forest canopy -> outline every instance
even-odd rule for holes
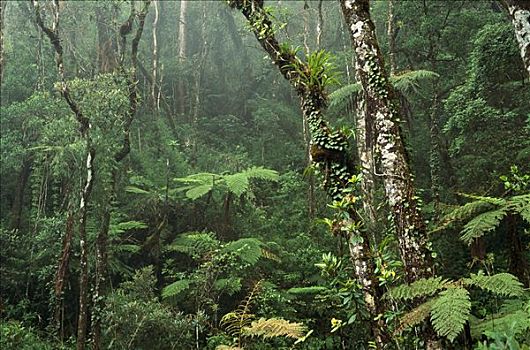
[[[5,349],[167,349],[254,350],[277,349],[471,349],[475,350],[530,349],[530,2],[523,0],[380,0],[192,0],[0,1],[0,348]]]

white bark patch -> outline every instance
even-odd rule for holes
[[[521,56],[523,60],[525,67],[530,75],[530,11],[521,9],[510,8],[510,13],[512,13],[513,19],[513,23],[515,30],[516,37],[521,51]]]
[[[353,4],[354,0],[346,0],[344,3],[346,8],[348,9],[352,9],[353,8]]]
[[[357,38],[362,35],[363,31],[364,22],[362,21],[357,21],[356,23],[352,24],[350,30],[351,28],[352,36],[355,38]]]

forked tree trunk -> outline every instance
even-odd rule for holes
[[[333,228],[333,233],[346,236],[349,244],[349,250],[355,267],[357,281],[362,286],[366,307],[370,314],[369,322],[378,350],[384,347],[384,326],[382,322],[374,320],[380,310],[375,269],[370,254],[369,238],[365,231],[359,231],[353,224],[360,220],[353,204],[355,199],[352,188],[348,181],[354,174],[347,152],[347,141],[344,135],[332,130],[322,116],[322,112],[326,106],[326,96],[322,88],[309,87],[299,83],[296,65],[303,71],[307,70],[307,63],[303,62],[290,51],[282,50],[272,31],[262,30],[264,28],[272,28],[272,23],[263,8],[263,2],[258,0],[231,0],[229,5],[240,10],[249,22],[258,41],[282,74],[296,90],[300,100],[303,116],[307,122],[311,137],[311,157],[314,165],[324,173],[325,178],[323,185],[332,199],[349,203],[344,213],[346,218],[338,220]],[[330,146],[336,144],[340,146]]]
[[[512,21],[515,30],[515,34],[520,48],[520,54],[525,67],[530,76],[530,1],[526,0],[502,0],[502,2],[507,9]]]

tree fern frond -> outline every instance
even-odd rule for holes
[[[295,323],[279,318],[269,318],[271,319],[260,318],[259,320],[253,321],[249,327],[243,328],[242,334],[246,336],[252,336],[250,337],[259,336],[264,338],[285,337],[297,339],[301,338],[306,333],[306,327],[301,323]]]
[[[150,192],[148,191],[135,186],[126,186],[125,189],[126,192],[137,194],[149,194]]]
[[[412,71],[401,72],[397,75],[390,76],[390,81],[395,88],[399,91],[403,93],[415,92],[419,89],[419,84],[423,81],[435,79],[439,78],[439,74],[431,71],[425,70],[416,70]]]
[[[498,226],[500,222],[508,212],[508,208],[505,206],[501,208],[496,210],[486,212],[478,215],[467,223],[464,228],[461,232],[461,238],[465,243],[470,244],[477,238],[481,237],[490,231],[494,230]]]
[[[413,327],[419,324],[428,317],[431,311],[433,306],[437,299],[431,299],[421,304],[401,317],[399,325],[395,331],[395,333],[401,333],[404,329],[408,328]]]
[[[511,300],[502,305],[500,313],[489,316],[484,320],[480,320],[476,321],[471,324],[471,330],[473,338],[480,338],[483,333],[495,330],[501,333],[507,333],[511,332],[515,335],[530,331],[530,301],[526,301],[526,305],[522,300]]]
[[[436,332],[441,336],[447,337],[451,341],[453,341],[463,329],[466,321],[467,321],[470,314],[471,305],[469,293],[466,289],[458,287],[451,287],[441,292],[440,295],[432,305],[431,317],[431,321]]]
[[[252,167],[242,172],[247,178],[267,180],[268,181],[272,181],[274,182],[279,180],[279,176],[277,171],[260,167]]]
[[[286,291],[290,294],[297,295],[314,295],[328,290],[329,289],[323,286],[310,286],[308,287],[297,287],[291,288]]]
[[[329,108],[344,109],[347,103],[349,103],[351,98],[363,89],[359,83],[352,83],[354,84],[349,84],[342,87],[336,90],[329,95]]]
[[[229,335],[237,337],[241,332],[243,328],[250,325],[254,316],[253,314],[249,313],[244,313],[236,311],[225,314],[222,318],[220,322],[220,326],[224,328]]]
[[[471,202],[456,208],[450,213],[446,215],[443,219],[444,222],[461,221],[469,220],[479,214],[497,208],[494,204],[487,202],[478,200],[478,201]]]
[[[465,198],[471,199],[475,201],[479,201],[489,203],[496,206],[501,206],[505,204],[507,200],[500,198],[484,196],[480,196],[471,194],[462,193],[460,192],[457,194]]]
[[[243,350],[243,348],[236,346],[220,345],[219,345],[214,349],[217,350]]]
[[[223,249],[226,252],[234,252],[239,256],[241,260],[252,265],[256,264],[258,260],[262,257],[263,253],[262,247],[263,243],[259,240],[255,238],[241,238],[241,239],[227,243]]]
[[[471,274],[470,278],[463,279],[464,284],[478,287],[482,289],[502,296],[507,296],[511,297],[516,296],[521,296],[524,291],[522,283],[514,276],[508,273],[499,273],[491,276],[487,276],[480,272],[477,274]]]
[[[218,247],[219,243],[212,233],[194,232],[188,232],[190,233],[183,234],[176,237],[170,245],[167,245],[165,249],[169,251],[175,251],[187,254],[193,256],[201,256],[210,251]]]
[[[186,197],[192,200],[195,200],[205,195],[210,192],[213,188],[213,184],[203,184],[198,186],[197,186],[190,189],[186,192]]]
[[[410,284],[405,284],[395,287],[391,289],[385,294],[385,298],[390,298],[398,300],[410,300],[419,297],[431,296],[439,290],[447,287],[449,283],[448,280],[444,279],[441,277],[433,277],[426,279],[420,279]]]
[[[224,176],[224,179],[229,191],[233,193],[238,197],[245,193],[249,188],[249,178],[243,173],[238,173],[236,174],[228,175]]]
[[[511,210],[518,213],[522,218],[524,220],[530,223],[530,194],[526,194],[524,195],[514,196],[510,198],[508,206],[509,206]]]
[[[232,295],[240,291],[242,286],[241,283],[241,278],[237,277],[231,277],[229,278],[225,278],[219,279],[214,282],[214,287],[217,291],[227,293],[225,294]]]
[[[175,296],[179,294],[189,288],[190,282],[191,281],[187,279],[183,279],[174,282],[167,286],[163,288],[161,296],[164,299]]]

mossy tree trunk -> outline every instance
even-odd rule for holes
[[[341,0],[342,11],[349,29],[355,52],[357,78],[363,89],[361,96],[363,100],[363,109],[359,111],[358,117],[362,118],[376,130],[376,152],[380,169],[380,175],[383,179],[386,197],[391,210],[399,245],[400,255],[404,264],[405,274],[405,280],[410,283],[421,278],[429,277],[433,275],[432,263],[427,245],[426,229],[422,216],[419,210],[407,153],[405,147],[400,127],[401,119],[398,97],[390,83],[384,67],[384,63],[375,33],[375,26],[371,19],[368,0]],[[429,326],[425,336],[427,349],[439,349],[440,345]]]
[[[356,55],[356,68],[357,76],[363,88],[362,97],[364,101],[364,109],[360,111],[360,117],[365,119],[377,132],[376,143],[376,151],[379,158],[380,166],[387,199],[392,211],[401,254],[405,267],[405,276],[407,281],[411,282],[423,277],[432,276],[432,264],[427,246],[426,232],[424,222],[418,207],[408,157],[400,128],[399,102],[386,74],[382,57],[375,34],[375,27],[370,17],[368,0],[342,0],[342,7],[343,13],[349,27]]]
[[[310,71],[309,65],[296,56],[294,52],[281,48],[275,37],[272,23],[263,8],[263,0],[230,0],[226,2],[233,8],[240,10],[248,21],[258,41],[282,74],[296,90],[299,98],[303,115],[307,122],[311,137],[310,144],[311,159],[315,167],[324,173],[323,186],[332,199],[345,203],[342,219],[337,221],[333,228],[334,234],[339,234],[346,237],[349,243],[349,249],[355,268],[357,280],[362,287],[367,310],[370,314],[369,325],[378,348],[383,348],[384,340],[383,322],[373,320],[380,311],[379,297],[377,291],[377,283],[374,264],[370,252],[369,238],[365,230],[359,230],[355,225],[360,219],[354,206],[353,186],[348,181],[354,174],[353,167],[348,156],[347,138],[341,132],[333,130],[323,118],[322,114],[327,105],[326,96],[323,89],[323,84],[309,85],[302,82],[298,71]]]

